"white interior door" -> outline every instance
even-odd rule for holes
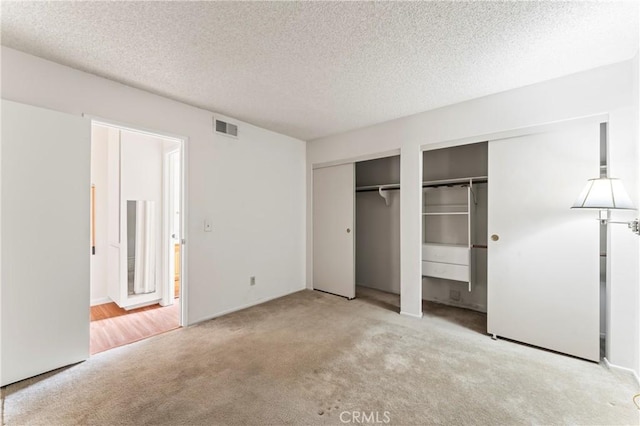
[[[545,133],[489,142],[488,245],[488,333],[594,361],[599,361],[599,224],[593,211],[579,211],[569,209],[588,179],[599,175],[599,124],[595,123],[574,126],[557,132]]]
[[[1,315],[1,385],[5,385],[86,359],[89,355],[89,337],[90,193],[90,121],[80,117],[2,100],[1,175],[1,270],[2,290]]]
[[[354,163],[317,169],[313,170],[313,285],[314,289],[336,294],[351,299],[355,297],[355,243],[354,230],[355,194],[355,174]]]

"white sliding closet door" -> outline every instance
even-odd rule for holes
[[[313,285],[314,289],[336,294],[351,299],[355,297],[355,248],[354,225],[355,201],[355,172],[354,163],[317,169],[313,170]]]
[[[596,212],[571,210],[571,206],[588,179],[599,175],[599,124],[578,124],[561,131],[531,135],[489,142],[488,251],[488,333],[594,361],[599,361],[599,225]]]
[[[1,312],[1,385],[5,385],[89,358],[89,343],[90,183],[90,121],[81,117],[2,100],[1,175],[1,273],[2,289]]]

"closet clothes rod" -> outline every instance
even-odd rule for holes
[[[384,191],[391,190],[399,190],[401,185],[397,184],[384,184],[382,185],[376,185],[366,186],[356,187],[355,190],[357,192],[379,192],[380,190]]]
[[[380,185],[376,185],[356,187],[356,192],[377,192],[384,201],[387,206],[391,205],[390,196],[386,191],[395,190],[400,190],[400,184],[382,184]]]
[[[425,181],[422,182],[422,187],[431,187],[446,186],[461,185],[475,183],[484,183],[488,182],[488,176],[477,176],[475,177],[471,177],[441,180]]]

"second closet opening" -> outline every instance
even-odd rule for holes
[[[422,226],[422,297],[424,301],[487,313],[487,199],[488,181],[487,172],[488,158],[487,143],[483,142],[440,149],[423,151]],[[437,307],[428,303],[422,303],[425,314]]]

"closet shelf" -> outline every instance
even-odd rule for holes
[[[449,248],[463,248],[467,249],[470,247],[466,244],[453,244],[443,243],[429,242],[425,242],[421,245],[426,246],[432,247]]]
[[[463,215],[469,213],[469,206],[466,204],[425,204],[423,207],[423,215]]]
[[[459,244],[429,243],[427,233],[423,236],[422,275],[432,277],[464,282],[468,283],[468,291],[472,292],[472,267],[473,263],[472,250],[472,237],[473,217],[477,202],[473,186],[474,182],[487,182],[487,178],[482,176],[465,178],[429,181],[423,182],[423,201],[422,212],[424,228],[428,230],[433,225],[437,224],[426,219],[430,217],[459,217],[466,223],[467,227],[460,227],[460,232],[466,231],[465,239],[467,244]],[[462,224],[457,219],[455,224]]]
[[[467,204],[426,204],[423,206],[427,209],[436,209],[443,208],[441,209],[448,208],[467,208]]]

